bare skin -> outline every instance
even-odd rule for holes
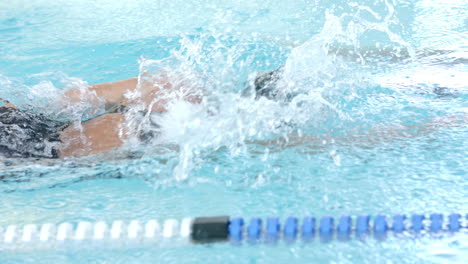
[[[281,138],[265,141],[256,141],[252,143],[268,146],[273,145],[279,146],[283,148],[307,145],[313,147],[318,147],[323,146],[324,142],[332,142],[337,145],[352,145],[367,148],[371,146],[374,146],[380,143],[398,141],[424,136],[432,133],[444,127],[466,127],[468,123],[468,115],[455,115],[453,116],[446,116],[442,118],[437,118],[419,125],[398,125],[375,127],[364,133],[358,133],[358,132],[349,134],[344,137],[323,138],[307,135],[290,134],[287,139]]]
[[[88,90],[92,92],[95,92],[96,96],[105,100],[108,107],[121,101],[125,93],[128,91],[134,90],[137,86],[138,82],[138,78],[130,78],[130,79],[107,83],[97,84],[90,86]],[[81,89],[71,89],[65,92],[65,97],[64,99],[71,103],[77,103],[81,101],[83,96]]]
[[[119,113],[106,114],[84,122],[82,122],[78,125],[71,125],[62,131],[60,138],[63,144],[59,152],[59,157],[79,157],[96,154],[109,151],[122,145],[123,141],[120,131],[125,120],[124,116]],[[119,104],[123,99],[124,93],[135,89],[137,85],[137,78],[131,78],[131,79],[120,81],[94,85],[89,88],[89,90],[95,92],[97,97],[105,100],[106,108],[110,108]],[[65,93],[66,99],[71,103],[78,103],[82,99],[81,91],[77,89],[72,89]]]
[[[18,108],[7,100],[0,98],[0,102],[3,102],[3,105],[0,107],[4,107],[16,109]]]
[[[68,127],[61,133],[60,138],[63,144],[63,148],[60,150],[59,157],[67,157],[71,156],[78,157],[96,154],[109,151],[114,148],[121,146],[123,142],[123,138],[120,135],[120,129],[125,121],[123,114],[112,113],[114,114],[106,114],[87,121],[82,123],[80,128],[75,127],[72,125]]]
[[[121,146],[125,138],[125,118],[123,114],[119,113],[111,113],[117,108],[123,105],[138,104],[143,104],[148,111],[157,112],[163,112],[167,111],[167,105],[171,99],[183,99],[192,103],[200,103],[202,99],[199,88],[182,81],[174,81],[174,78],[162,73],[157,76],[142,79],[134,78],[113,82],[97,84],[91,86],[86,89],[71,89],[66,91],[63,98],[64,102],[71,104],[78,103],[82,101],[97,105],[104,101],[106,110],[110,113],[99,116],[90,120],[70,125],[61,132],[60,139],[62,142],[62,146],[59,150],[59,157],[79,157],[106,152],[110,150]],[[128,92],[134,91],[139,88],[140,96],[135,99],[129,99],[124,95]],[[0,98],[3,103],[2,107],[7,107],[16,109],[17,107],[6,100]],[[93,94],[96,96],[88,96]]]
[[[124,96],[127,92],[136,90],[138,83],[138,78],[134,78],[113,82],[98,84],[91,86],[88,90],[95,93],[98,98],[93,99],[95,103],[98,104],[100,99],[105,101],[106,109],[111,112],[114,109],[122,105],[128,105],[133,103],[144,104],[147,110],[154,112],[163,112],[167,111],[167,104],[170,99],[181,98],[192,103],[201,103],[201,96],[191,86],[181,82],[173,82],[167,75],[161,74],[159,76],[141,80],[139,90],[142,96],[135,102],[130,100]],[[125,118],[123,114],[119,113],[109,113],[81,123],[80,126],[69,125],[61,134],[60,138],[63,144],[59,152],[59,157],[80,157],[109,151],[114,148],[120,147],[125,139],[124,127]],[[77,103],[83,100],[82,91],[78,89],[71,89],[66,92],[64,99],[71,103]],[[176,96],[167,97],[168,94]],[[181,92],[184,88],[185,92]]]

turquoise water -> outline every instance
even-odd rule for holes
[[[199,107],[176,102],[162,119],[163,135],[148,145],[130,140],[120,149],[98,156],[57,160],[0,160],[0,226],[31,223],[160,219],[218,215],[245,216],[303,216],[451,212],[468,212],[467,145],[468,7],[464,1],[301,1],[278,3],[274,1],[100,1],[91,5],[85,1],[37,1],[0,2],[0,97],[7,98],[17,105],[63,119],[78,121],[101,109],[92,109],[88,106],[70,107],[57,104],[62,91],[95,83],[119,80],[145,73],[156,74],[163,69],[203,88],[205,99]],[[179,245],[151,248],[118,248],[4,251],[0,255],[0,263],[235,263],[384,263],[467,263],[468,242],[465,235],[435,239],[340,242],[263,246],[218,244],[214,245]],[[298,95],[290,102],[276,102],[242,97],[241,92],[256,73],[274,69],[286,64],[282,81],[287,92]]]

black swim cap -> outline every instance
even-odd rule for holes
[[[278,69],[267,72],[261,73],[257,75],[254,81],[253,86],[255,93],[255,99],[257,100],[263,97],[268,99],[273,100],[277,99],[278,94],[278,90],[277,83],[280,77],[282,71],[282,67],[278,68]],[[252,87],[250,84],[242,93],[243,96],[252,96]]]

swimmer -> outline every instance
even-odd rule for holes
[[[135,78],[113,82],[93,85],[88,88],[92,96],[88,98],[83,98],[83,91],[79,89],[72,89],[65,92],[63,100],[69,103],[78,103],[84,100],[96,104],[104,101],[106,112],[92,119],[81,122],[81,126],[76,127],[69,122],[54,120],[40,114],[24,111],[18,108],[6,100],[0,98],[0,156],[30,158],[49,158],[78,157],[92,155],[109,151],[122,145],[125,138],[125,133],[121,133],[125,119],[124,115],[128,110],[128,106],[135,103],[144,104],[146,111],[161,113],[167,111],[168,98],[183,99],[194,104],[200,103],[202,99],[199,88],[184,84],[180,82],[175,82],[165,75],[148,80]],[[435,130],[439,127],[458,126],[464,126],[467,122],[466,116],[441,118],[426,123],[417,128],[405,126],[397,126],[371,131],[366,135],[359,135],[347,137],[343,142],[365,141],[371,143],[383,140],[388,141],[394,139],[423,135]],[[272,100],[281,100],[286,98],[279,98],[277,82],[280,78],[281,68],[258,75],[250,86],[242,92],[244,96],[251,96],[257,100],[261,98]],[[305,144],[314,142],[313,136],[291,136],[287,142],[282,142],[278,140],[255,143],[262,144],[291,145]],[[140,101],[134,103],[124,95],[128,92],[133,91],[138,87],[141,94]],[[412,133],[415,129],[419,131],[416,135]],[[141,134],[140,139],[149,136]],[[168,94],[175,95],[171,97],[163,96]]]
[[[88,89],[91,93],[84,94],[81,89],[73,89],[66,91],[62,99],[68,103],[78,103],[83,100],[97,105],[104,100],[106,112],[89,120],[81,122],[81,126],[75,126],[69,122],[54,120],[44,115],[22,110],[18,108],[7,100],[0,98],[0,156],[24,158],[57,158],[74,156],[79,157],[102,153],[121,146],[125,137],[120,130],[125,121],[124,115],[129,105],[133,103],[144,104],[147,111],[156,112],[165,112],[167,104],[168,93],[174,94],[173,98],[183,99],[192,103],[200,103],[202,97],[194,90],[187,90],[183,84],[170,82],[164,75],[152,79],[151,83],[144,79],[140,85],[141,96],[138,102],[133,102],[124,96],[126,92],[136,90],[138,83],[138,77],[115,82],[92,85]],[[92,95],[87,98],[83,98],[84,95]]]

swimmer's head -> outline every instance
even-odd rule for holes
[[[253,83],[253,86],[255,94],[256,101],[262,97],[272,100],[276,100],[278,96],[278,90],[277,83],[280,78],[281,68],[257,75]],[[243,96],[250,96],[252,93],[252,85],[243,91]]]

